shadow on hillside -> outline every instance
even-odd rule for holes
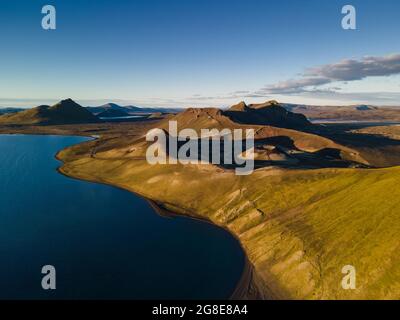
[[[326,168],[366,167],[356,162],[345,160],[342,156],[341,150],[333,148],[325,148],[315,152],[307,152],[296,147],[294,142],[290,137],[284,136],[276,136],[255,140],[254,143],[254,168],[272,167],[309,169]],[[183,157],[187,162],[198,163],[212,163],[227,169],[236,169],[245,166],[245,151],[253,146],[246,145],[246,140],[240,140],[235,142],[222,139],[190,139],[188,138],[183,141],[178,141],[176,150],[170,146],[167,139],[166,153],[171,157],[178,157],[180,161]]]
[[[392,139],[381,135],[360,133],[355,133],[350,131],[371,127],[371,125],[367,124],[342,124],[338,125],[336,124],[325,127],[320,127],[314,132],[319,135],[330,139],[338,143],[343,144],[348,146],[361,147],[373,147],[396,146],[400,146],[400,140]]]

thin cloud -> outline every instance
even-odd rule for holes
[[[335,82],[347,82],[365,79],[366,77],[388,76],[400,74],[400,54],[393,54],[381,57],[377,57],[367,56],[359,60],[347,59],[336,63],[310,68],[304,73],[302,78],[298,79],[292,79],[275,84],[266,86],[255,93],[274,94],[294,94],[310,92],[314,92],[326,89],[318,89],[317,87]]]
[[[330,64],[310,69],[305,74],[305,76],[316,77],[323,77],[332,81],[348,81],[361,80],[367,77],[382,76],[388,76],[398,74],[400,73],[400,54],[395,54],[382,57],[373,57],[367,56],[360,60],[355,60],[347,59],[334,64]]]
[[[292,79],[278,83],[273,85],[267,86],[254,93],[261,94],[292,94],[304,92],[305,88],[313,86],[318,86],[330,83],[331,81],[325,78],[319,77],[315,78]]]
[[[250,93],[250,91],[246,90],[238,90],[240,91],[235,91],[231,93],[233,95],[246,94]]]

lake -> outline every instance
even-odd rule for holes
[[[237,240],[225,230],[207,223],[184,217],[165,218],[158,215],[145,200],[127,191],[110,186],[71,179],[58,173],[57,169],[61,163],[54,158],[57,151],[74,144],[88,140],[82,137],[56,136],[0,135],[0,299],[224,299],[230,296],[239,280],[244,266],[244,254]],[[52,265],[56,268],[57,290],[43,290],[41,286],[42,275],[41,270],[44,265]]]

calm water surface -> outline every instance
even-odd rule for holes
[[[56,171],[60,163],[53,157],[61,148],[87,140],[81,137],[0,135],[0,298],[37,299],[48,298],[67,299],[92,298],[102,299],[191,298],[228,298],[234,289],[241,275],[244,263],[244,255],[237,241],[226,231],[206,223],[182,217],[164,218],[157,215],[145,200],[126,191],[108,186],[71,179],[63,176]],[[41,268],[45,265],[54,265],[57,271],[57,290],[45,292],[41,287]]]

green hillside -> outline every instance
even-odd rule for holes
[[[66,99],[52,106],[48,106],[44,105],[34,108],[18,112],[19,113],[8,114],[0,116],[0,124],[29,125],[39,125],[62,124],[91,123],[99,122],[98,118],[90,112],[70,99]]]
[[[65,163],[62,170],[65,174],[84,179],[117,185],[157,201],[175,212],[208,218],[218,225],[226,227],[239,238],[254,268],[253,285],[266,298],[321,299],[383,299],[400,298],[400,268],[398,252],[400,245],[400,191],[397,184],[400,179],[400,168],[376,169],[345,169],[285,170],[270,167],[257,170],[253,175],[238,177],[231,171],[210,165],[150,165],[142,158],[140,146],[130,155],[118,148],[106,150],[93,156],[91,149],[97,142],[91,142],[62,151],[59,156]],[[357,290],[345,290],[341,288],[342,268],[346,265],[353,265],[357,272]]]

